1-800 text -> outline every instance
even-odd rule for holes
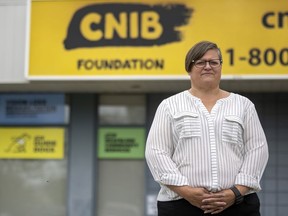
[[[288,66],[288,48],[284,48],[279,50],[276,50],[272,48],[269,48],[262,50],[258,48],[251,48],[248,52],[248,57],[244,56],[236,56],[235,51],[233,48],[225,50],[227,54],[228,52],[229,57],[229,61],[228,62],[230,66],[234,66],[236,61],[237,60],[242,61],[246,61],[252,66],[258,66],[263,65],[270,66],[274,66],[275,64],[279,64],[283,66]]]

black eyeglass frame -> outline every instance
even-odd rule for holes
[[[209,66],[213,68],[215,68],[219,67],[223,64],[223,60],[221,59],[216,59],[206,60],[202,60],[198,59],[200,60],[193,60],[191,61],[194,67],[195,66],[197,68],[204,68],[206,65],[208,61]],[[219,60],[220,62],[220,64],[216,66],[212,66],[211,64],[212,63],[210,62],[215,60]],[[206,62],[204,63],[206,64],[201,67],[197,67],[196,64],[197,61]]]

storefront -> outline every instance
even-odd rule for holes
[[[222,88],[245,95],[254,102],[266,133],[270,152],[270,159],[262,181],[261,206],[262,215],[284,216],[288,210],[287,188],[288,148],[288,79],[287,14],[288,8],[284,0],[275,4],[273,0],[241,1],[233,2],[226,0],[211,1],[165,0],[157,1],[151,0],[143,2],[134,0],[125,1],[59,0],[1,0],[0,5],[0,24],[2,28],[0,39],[0,175],[0,215],[23,215],[64,216],[107,216],[156,216],[155,200],[159,188],[152,178],[144,160],[145,139],[158,104],[166,97],[189,88],[190,82],[184,67],[185,54],[193,44],[201,40],[215,41],[220,47],[223,55],[223,73]]]

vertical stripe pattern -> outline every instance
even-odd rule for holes
[[[268,148],[265,136],[253,103],[247,98],[237,94],[232,93],[226,98],[218,100],[210,113],[207,110],[199,98],[194,97],[187,91],[183,91],[162,101],[157,110],[147,138],[146,149],[145,154],[148,165],[155,180],[160,184],[161,188],[158,198],[159,201],[165,201],[179,199],[180,197],[164,185],[189,185],[193,187],[203,187],[211,191],[218,191],[229,188],[235,184],[239,184],[247,186],[253,189],[253,191],[259,191],[261,188],[259,183],[268,160]]]

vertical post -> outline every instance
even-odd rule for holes
[[[95,128],[95,117],[96,109],[95,96],[92,94],[73,94],[71,97],[71,120],[69,134],[69,141],[68,150],[69,148],[68,169],[68,216],[92,216],[94,213],[94,187],[95,183],[94,176],[95,162],[94,157],[96,129]]]

